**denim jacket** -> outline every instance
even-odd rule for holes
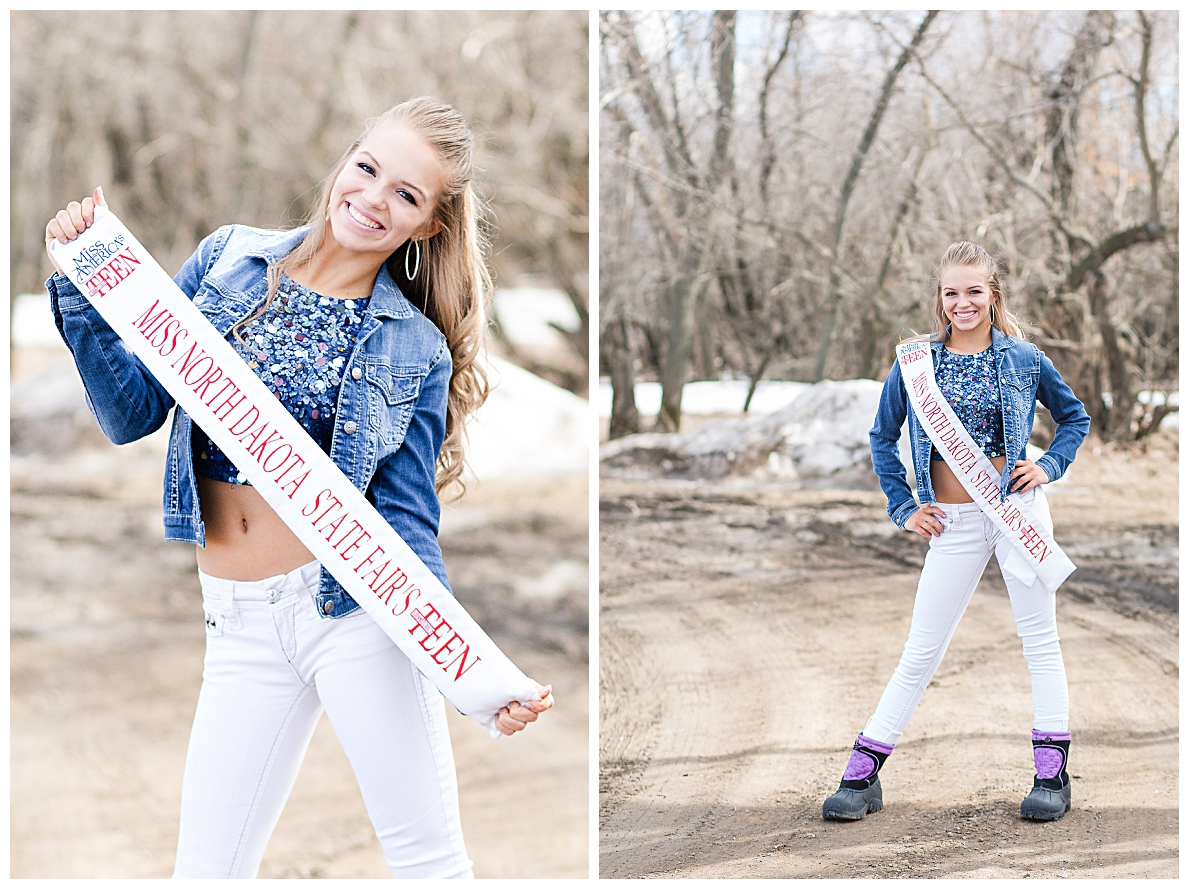
[[[1064,474],[1090,427],[1090,418],[1083,406],[1043,352],[1034,345],[1006,335],[992,327],[992,335],[1002,412],[1006,468],[1027,457],[1025,449],[1031,435],[1037,399],[1047,408],[1058,427],[1049,448],[1036,462],[1053,482]],[[907,472],[900,458],[897,444],[906,416],[916,479],[917,496],[921,505],[935,502],[930,473],[931,443],[926,431],[910,407],[898,362],[893,365],[883,386],[874,427],[869,431],[873,466],[888,502],[887,512],[899,529],[919,507],[907,483]],[[931,353],[935,371],[945,344],[932,342]],[[1001,500],[1006,498],[1010,472],[1002,473]]]
[[[435,466],[444,437],[452,362],[444,335],[401,294],[385,267],[380,268],[354,350],[344,368],[329,456],[440,580],[449,588],[437,536],[441,508],[435,490]],[[106,436],[118,445],[133,441],[160,429],[175,402],[68,279],[57,273],[46,282],[58,330],[73,355],[86,391],[87,403]],[[204,239],[173,280],[223,336],[260,305],[267,291],[266,268],[293,250],[305,236],[305,228],[280,233],[236,225],[222,227]],[[206,545],[192,457],[191,419],[180,407],[174,414],[165,470],[163,499],[165,539]],[[323,617],[342,617],[360,607],[323,567],[317,605]]]

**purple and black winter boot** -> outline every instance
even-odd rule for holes
[[[883,810],[882,791],[877,773],[895,746],[875,741],[860,734],[855,743],[838,790],[824,802],[822,814],[825,820],[860,820],[868,814]]]
[[[1026,820],[1051,821],[1061,819],[1071,808],[1071,786],[1066,768],[1071,736],[1069,732],[1035,731],[1031,733],[1036,774],[1032,791],[1021,804],[1020,813]]]

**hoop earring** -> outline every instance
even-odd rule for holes
[[[990,317],[991,325],[994,326],[995,320],[995,307],[993,302],[990,307]]]
[[[405,270],[407,279],[410,281],[414,280],[419,270],[421,259],[421,251],[418,239],[412,239],[410,247],[406,249],[405,262]],[[412,246],[416,246],[416,258],[412,272],[409,271],[409,256],[412,251]]]

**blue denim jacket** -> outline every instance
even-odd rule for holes
[[[1037,399],[1047,408],[1058,427],[1049,448],[1036,462],[1054,482],[1064,474],[1090,427],[1090,418],[1083,406],[1043,352],[1034,345],[1008,336],[993,327],[992,332],[1003,422],[1006,467],[1012,467],[1017,460],[1024,459],[1033,424]],[[907,476],[897,445],[906,416],[920,505],[935,502],[929,468],[931,441],[910,406],[898,363],[894,364],[885,381],[874,426],[869,432],[873,466],[888,501],[887,513],[901,530],[910,516],[920,508],[907,483]],[[935,370],[944,344],[934,341],[930,347]],[[1001,500],[1006,498],[1011,473],[1002,473]]]
[[[329,456],[442,582],[449,588],[437,536],[441,508],[435,490],[435,465],[443,441],[452,362],[444,335],[401,294],[385,267],[379,270],[356,346],[344,368]],[[86,391],[87,403],[106,436],[118,445],[133,441],[160,429],[175,402],[66,277],[56,273],[46,282],[57,328],[73,355]],[[258,307],[267,292],[266,267],[289,253],[305,236],[305,228],[280,233],[236,225],[222,227],[204,239],[173,280],[223,336]],[[179,408],[174,414],[164,478],[164,539],[206,545],[192,458],[190,417]],[[317,604],[324,617],[341,617],[360,607],[323,567]]]

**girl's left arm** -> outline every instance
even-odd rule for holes
[[[1037,394],[1039,400],[1049,411],[1057,427],[1054,437],[1048,449],[1035,463],[1045,471],[1050,481],[1055,481],[1063,475],[1074,458],[1090,427],[1090,418],[1083,405],[1063,379],[1042,350],[1040,354],[1041,368]]]
[[[423,382],[404,440],[400,448],[378,468],[368,488],[368,496],[390,525],[445,585],[450,590],[437,536],[440,518],[440,505],[436,491],[436,462],[445,437],[446,412],[452,369],[450,354],[443,341],[442,355]],[[522,704],[512,700],[497,714],[496,727],[503,735],[511,735],[523,729],[555,704],[550,685],[539,689],[541,700]]]
[[[446,412],[452,368],[450,354],[443,341],[441,355],[422,383],[402,444],[394,454],[377,467],[366,494],[388,523],[446,587],[450,589],[437,535],[440,521],[440,505],[436,490],[436,462],[445,437]]]

